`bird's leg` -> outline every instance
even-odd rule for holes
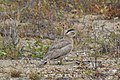
[[[61,66],[63,63],[63,59],[61,57],[60,62]]]
[[[64,64],[63,63],[63,58],[61,58],[58,63],[60,65]]]
[[[46,61],[48,62],[47,65],[50,65],[51,64],[49,59]]]

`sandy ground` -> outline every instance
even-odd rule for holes
[[[77,57],[72,55],[72,59],[69,55],[67,59],[68,60],[64,60],[64,63],[61,65],[56,64],[55,61],[51,61],[50,64],[47,64],[43,66],[39,66],[40,60],[31,60],[27,59],[15,60],[0,60],[0,80],[119,80],[120,78],[120,59],[118,58],[109,58],[109,56],[105,56],[104,58],[100,57],[96,63],[94,60],[94,58],[86,56],[87,55],[86,53],[84,57],[83,54],[79,53],[78,54],[79,56]],[[87,15],[89,16],[85,16],[85,20],[84,18],[79,19],[80,23],[74,23],[74,25],[78,30],[87,27],[91,25],[95,25],[98,26],[94,28],[97,30],[95,31],[99,33],[98,29],[100,30],[101,27],[101,30],[103,25],[105,30],[104,29],[105,34],[108,34],[112,31],[116,31],[117,33],[117,29],[120,28],[119,23],[120,25],[120,20],[99,20],[98,17],[94,16],[93,16]],[[84,31],[86,29],[82,30]],[[103,35],[105,35],[104,34],[100,34]],[[83,24],[84,22],[84,26]],[[98,69],[95,69],[96,68]]]

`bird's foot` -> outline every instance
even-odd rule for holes
[[[60,59],[60,62],[59,60],[57,64],[59,65],[63,65],[63,63]]]

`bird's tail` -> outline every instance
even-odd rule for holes
[[[48,60],[44,59],[40,62],[39,67],[46,65],[44,64],[47,64],[47,61]]]

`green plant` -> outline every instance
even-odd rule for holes
[[[49,44],[45,44],[44,42],[38,40],[37,42],[36,40],[32,46],[31,43],[28,41],[26,45],[26,49],[30,51],[28,52],[31,52],[32,53],[32,57],[35,58],[43,58],[43,56],[47,51],[50,45],[50,42]],[[36,53],[33,53],[34,51]]]
[[[0,57],[2,57],[7,54],[8,53],[6,53],[2,50],[0,50]]]

